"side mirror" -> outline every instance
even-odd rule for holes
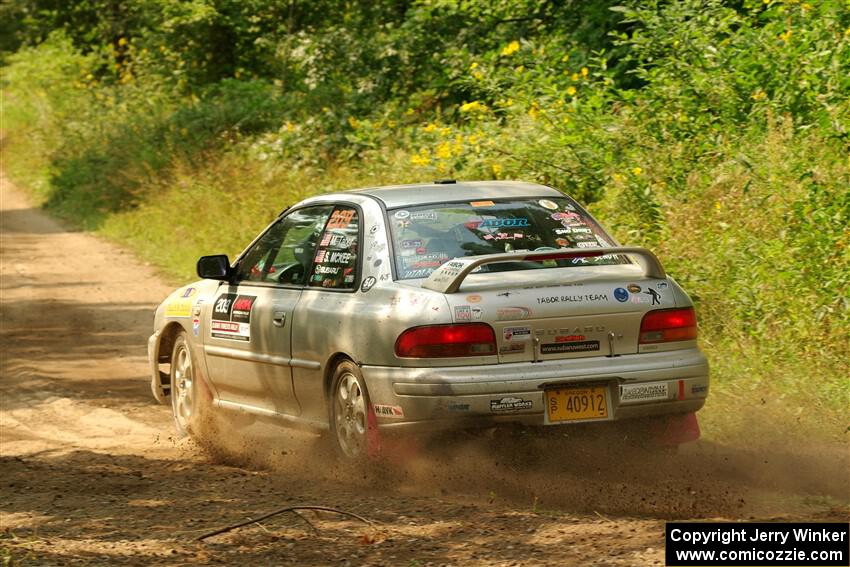
[[[197,273],[200,278],[226,281],[230,278],[231,272],[230,263],[227,255],[216,255],[202,256],[198,261],[196,267]]]

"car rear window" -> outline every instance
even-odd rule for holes
[[[426,278],[438,267],[452,258],[518,251],[540,251],[564,248],[587,248],[614,245],[609,237],[579,205],[567,197],[551,198],[540,199],[472,201],[399,208],[388,211],[398,277],[402,279]],[[611,264],[623,262],[622,258],[613,256],[558,261],[551,265],[564,266],[586,264]],[[525,262],[483,265],[481,271],[502,271],[541,268],[541,263]]]

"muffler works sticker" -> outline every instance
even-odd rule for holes
[[[515,397],[503,397],[499,399],[490,399],[490,410],[493,412],[506,412],[532,409],[533,404],[532,400]]]
[[[257,296],[252,296],[232,294],[221,294],[214,302],[211,320],[211,336],[215,338],[243,341],[250,341],[250,322],[251,312]]]

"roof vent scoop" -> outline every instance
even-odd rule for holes
[[[434,181],[435,184],[455,184],[458,182],[454,179],[439,179]]]

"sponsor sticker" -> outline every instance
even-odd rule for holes
[[[370,276],[365,278],[362,283],[360,288],[362,293],[368,292],[375,284],[377,280],[374,276]]]
[[[629,292],[624,288],[618,287],[620,288],[615,288],[614,292],[614,296],[616,300],[620,302],[624,302],[628,301],[629,297]]]
[[[600,341],[579,341],[577,342],[570,342],[541,344],[540,349],[542,354],[554,354],[576,352],[598,351],[600,347]]]
[[[477,303],[481,302],[482,298],[481,295],[477,294],[473,294],[466,296],[467,303]]]
[[[406,210],[399,210],[394,213],[394,218],[401,220],[410,218],[410,212]]]
[[[404,418],[403,410],[400,406],[384,405],[376,404],[372,406],[377,417],[396,418]]]
[[[455,319],[458,321],[468,321],[472,320],[472,311],[471,306],[467,305],[463,305],[459,306],[455,306],[454,309]]]
[[[521,320],[531,318],[532,311],[530,308],[522,307],[506,307],[497,309],[497,319],[501,321],[514,320]]]
[[[522,342],[514,342],[509,344],[501,346],[499,349],[499,354],[520,354],[525,352],[526,347],[526,343]]]
[[[505,341],[522,341],[530,339],[531,335],[531,327],[524,326],[522,327],[505,327],[503,330],[503,336]]]
[[[496,204],[492,201],[489,200],[485,201],[475,201],[468,203],[473,207],[488,207],[493,206]]]
[[[640,285],[634,284],[630,284],[627,286],[627,290],[631,293],[639,293],[642,289]]]
[[[529,220],[525,217],[518,217],[514,218],[490,218],[482,220],[478,225],[479,228],[512,227],[525,227],[529,226]]]
[[[436,221],[438,217],[436,211],[419,211],[415,212],[410,215],[411,220],[422,221]]]
[[[189,299],[176,299],[169,302],[165,305],[164,314],[165,317],[190,317],[192,310],[192,301]]]
[[[708,385],[694,385],[691,389],[691,393],[693,394],[697,394],[706,393],[708,390]]]
[[[193,318],[192,324],[194,337],[199,335],[200,324],[200,320],[197,318]]]
[[[538,204],[543,207],[550,210],[556,210],[559,206],[554,202],[550,200],[546,199],[542,199],[538,201]]]
[[[636,402],[643,401],[664,400],[668,399],[668,384],[665,382],[655,382],[657,383],[634,384],[626,384],[620,386],[620,398],[621,402]]]
[[[665,281],[661,281],[656,284],[656,288],[660,290],[664,290],[668,288],[668,283]]]
[[[250,325],[251,313],[256,296],[241,295],[228,293],[219,295],[214,302],[210,325],[212,337],[240,341],[250,341]]]
[[[402,248],[420,248],[424,245],[421,239],[412,239],[410,240],[402,240]]]
[[[651,297],[651,305],[660,305],[662,297],[660,293],[654,289],[649,288],[643,293]]]
[[[490,400],[490,410],[493,412],[506,412],[523,410],[527,410],[533,408],[533,401],[516,397],[501,397],[503,398]]]
[[[576,247],[581,248],[594,248],[599,247],[599,244],[595,240],[591,242],[578,242],[576,243]]]
[[[459,411],[464,412],[470,410],[470,404],[466,403],[449,402],[445,407],[447,411]]]

